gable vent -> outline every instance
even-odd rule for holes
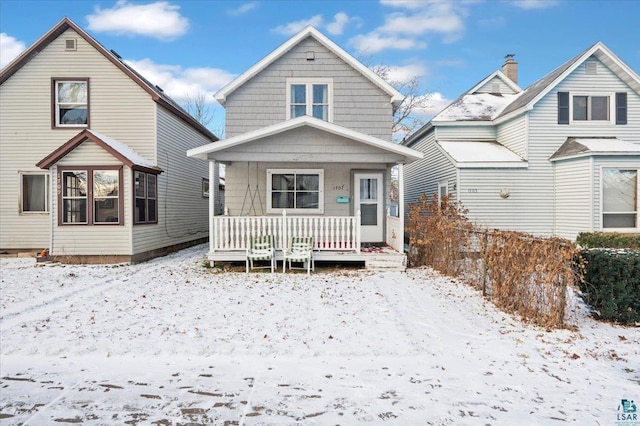
[[[490,93],[497,93],[495,94],[501,93],[500,86],[500,84],[498,83],[492,83],[492,92]]]
[[[585,70],[586,74],[593,75],[597,74],[597,62],[586,62],[585,66]]]
[[[76,39],[65,39],[65,51],[75,51],[77,50],[77,46]]]

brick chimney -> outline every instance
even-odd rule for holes
[[[514,54],[507,54],[505,57],[505,62],[502,66],[502,72],[510,79],[517,84],[518,76],[518,63],[513,60]]]

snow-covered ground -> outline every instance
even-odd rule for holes
[[[202,267],[206,247],[202,246],[134,266],[72,266],[36,264],[33,259],[1,259],[0,332],[0,423],[38,425],[65,422],[93,424],[371,424],[500,425],[548,424],[615,425],[622,399],[640,400],[640,330],[595,322],[578,306],[573,315],[577,329],[548,331],[522,322],[498,310],[469,287],[425,269],[379,273],[351,270],[299,274],[223,272]]]

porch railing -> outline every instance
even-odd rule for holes
[[[214,230],[213,237],[212,251],[223,251],[246,250],[252,237],[259,235],[273,235],[275,239],[276,249],[281,250],[287,247],[289,236],[313,236],[315,250],[348,251],[360,252],[361,243],[360,222],[360,212],[358,211],[355,216],[288,216],[285,211],[281,216],[249,216],[245,217],[227,216],[214,216],[211,221]]]

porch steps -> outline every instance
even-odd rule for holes
[[[376,256],[377,255],[369,256],[365,259],[365,270],[384,271],[406,271],[406,256],[403,254],[395,254],[385,253],[384,255]]]

